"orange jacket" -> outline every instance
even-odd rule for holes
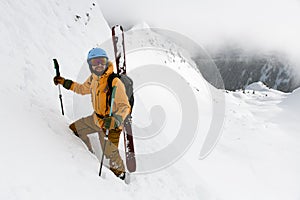
[[[100,116],[108,116],[110,111],[110,102],[106,103],[107,99],[107,95],[110,95],[110,91],[108,94],[108,84],[107,82],[109,75],[113,73],[113,64],[109,61],[108,68],[103,75],[99,76],[93,73],[88,78],[83,84],[81,84],[74,82],[71,86],[70,90],[74,91],[74,92],[82,95],[91,94],[92,102],[94,111],[95,111],[93,115],[95,124],[101,128],[103,127],[103,120]],[[130,112],[131,108],[126,93],[125,87],[121,80],[115,77],[112,82],[112,87],[116,86],[116,91],[115,98],[113,106],[113,116],[122,122],[125,121],[124,120]],[[121,129],[121,125],[119,128]]]

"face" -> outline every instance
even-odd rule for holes
[[[99,58],[94,58],[88,61],[88,62],[91,67],[91,68],[95,74],[100,75],[106,70],[107,64],[108,62],[107,58],[101,57]]]
[[[106,69],[106,65],[99,64],[98,66],[92,66],[93,71],[100,73],[104,71]]]

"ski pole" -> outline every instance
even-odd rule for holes
[[[104,156],[106,145],[108,139],[109,129],[106,129],[106,131],[104,139],[104,145],[102,155],[100,166],[99,172],[99,176],[101,176],[102,167],[103,163]],[[111,99],[111,103],[109,116],[111,117],[112,115],[113,105],[115,97],[116,86],[115,85],[112,89]]]
[[[56,71],[56,76],[58,76],[59,78],[60,74],[59,69],[59,65],[57,61],[57,59],[53,59],[54,63],[54,67]],[[61,105],[62,115],[64,115],[64,111],[63,107],[62,96],[60,86],[58,83],[59,95],[60,103]]]

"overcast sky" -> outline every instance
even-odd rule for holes
[[[144,21],[153,27],[159,27],[173,30],[185,35],[202,44],[217,44],[229,39],[233,39],[247,45],[262,48],[279,50],[283,50],[297,58],[300,51],[300,0],[184,0],[186,1],[173,0],[98,0],[103,14],[110,24],[122,24],[127,27],[131,26]]]

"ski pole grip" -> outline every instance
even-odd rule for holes
[[[54,63],[54,67],[56,71],[56,76],[60,76],[59,67],[59,65],[57,59],[53,59]]]

